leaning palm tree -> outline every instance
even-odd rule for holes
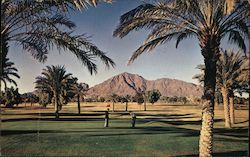
[[[202,125],[200,134],[199,151],[200,156],[212,156],[214,113],[214,98],[216,79],[216,63],[219,57],[219,48],[222,39],[228,35],[230,41],[236,44],[246,52],[246,47],[244,39],[248,37],[249,31],[249,27],[246,23],[246,21],[249,17],[250,6],[248,1],[234,1],[233,5],[229,5],[230,0],[218,0],[214,1],[208,0],[171,0],[162,2],[149,3],[143,4],[128,12],[122,15],[120,19],[120,22],[117,28],[114,32],[114,36],[122,38],[132,31],[144,28],[152,30],[143,44],[133,54],[128,63],[130,64],[143,53],[150,51],[159,45],[167,42],[172,39],[176,39],[176,47],[179,45],[180,41],[189,37],[198,37],[201,53],[204,57],[205,67],[204,90],[204,102],[202,110]]]
[[[97,66],[95,62],[95,58],[99,58],[108,67],[116,65],[109,57],[107,57],[105,52],[101,51],[98,47],[91,43],[86,35],[74,35],[75,24],[67,17],[67,11],[70,9],[81,8],[88,5],[95,5],[99,0],[79,0],[69,1],[53,0],[49,1],[45,0],[38,1],[32,0],[16,0],[14,1],[6,0],[1,2],[1,42],[0,67],[2,67],[2,63],[8,52],[7,46],[11,43],[15,43],[21,47],[24,50],[28,52],[36,59],[41,62],[45,62],[48,54],[51,49],[55,46],[58,50],[62,50],[72,53],[79,59],[81,63],[87,67],[91,74],[97,72]],[[3,68],[0,68],[0,75],[2,75]]]
[[[43,69],[42,74],[42,76],[40,76],[36,77],[36,81],[35,82],[36,86],[35,88],[42,92],[47,93],[52,93],[52,98],[55,102],[55,112],[56,118],[59,118],[59,111],[61,107],[61,106],[64,102],[62,101],[64,100],[63,97],[65,96],[65,92],[69,92],[65,89],[69,89],[70,92],[73,87],[73,83],[71,88],[68,87],[72,85],[68,82],[70,82],[72,78],[70,73],[66,73],[66,71],[64,67],[62,66],[55,66],[51,65],[53,66],[46,66],[46,69]]]
[[[2,75],[0,75],[0,88],[1,90],[1,85],[2,81],[4,84],[4,88],[6,92],[7,86],[7,82],[12,83],[16,86],[17,86],[17,84],[15,80],[14,81],[12,77],[19,78],[21,77],[17,74],[18,70],[14,67],[14,63],[9,61],[9,58],[5,58],[3,64],[2,63],[3,67]]]
[[[233,102],[234,92],[237,90],[241,90],[248,85],[248,76],[249,68],[248,64],[249,64],[248,58],[242,55],[239,51],[235,53],[232,51],[228,51],[224,50],[226,51],[221,51],[219,60],[218,60],[217,64],[216,85],[216,89],[217,89],[222,92],[224,110],[225,120],[225,127],[227,128],[231,128],[231,124],[234,124],[234,107]],[[196,74],[193,78],[194,79],[198,79],[198,81],[202,83],[204,80],[204,67],[206,67],[202,64],[196,67],[202,71],[200,74]]]

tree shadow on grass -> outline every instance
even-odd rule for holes
[[[248,138],[243,138],[245,139],[239,138],[241,139],[237,138],[239,139],[231,138],[219,137],[215,137],[214,139],[215,141],[228,142],[244,143],[249,143],[249,142]],[[232,137],[231,135],[230,137]]]
[[[201,125],[202,120],[201,122],[201,120],[179,120],[175,121],[159,121],[161,122],[170,124],[179,126],[180,125]],[[215,119],[214,122],[219,122],[223,121],[223,119]]]
[[[139,112],[144,112],[144,113],[147,112],[151,112],[155,111],[158,112],[156,111],[164,112],[168,111],[167,112],[177,111],[173,109],[163,109],[159,108],[161,109],[148,109],[145,111],[143,110],[145,109],[137,109],[131,110],[127,109],[130,111],[135,112],[141,113]]]
[[[197,136],[198,138],[199,133],[198,131],[190,129],[171,127],[136,127],[135,128],[129,127],[117,127],[101,128],[103,127],[97,128],[88,128],[77,130],[27,130],[2,130],[1,135],[2,133],[2,136],[16,135],[29,134],[35,134],[39,132],[40,134],[45,133],[56,133],[54,134],[61,133],[84,133],[81,135],[86,136],[101,136],[99,137],[105,136],[109,136],[107,137],[114,136],[118,136],[137,135],[141,136],[146,135],[169,134],[174,134],[175,137],[177,133],[179,138],[180,137],[185,136]]]
[[[39,131],[39,134],[48,133],[56,133],[54,134],[63,133],[86,133],[91,132],[89,133],[96,132],[100,133],[100,131],[91,130],[85,131],[87,130],[82,130],[82,129],[80,130],[2,130],[1,132],[1,136],[17,135],[28,134],[37,134]]]
[[[156,114],[142,113],[136,113],[137,116],[148,116],[159,117],[174,118],[182,118],[189,117],[193,117],[194,114]]]
[[[26,108],[21,106],[16,106],[10,107],[3,106],[0,108],[7,109],[19,109]]]
[[[248,135],[248,130],[249,132],[248,128],[234,128],[230,129],[222,128],[215,128],[214,130],[214,134],[218,135],[222,135],[227,136],[238,138],[246,138],[250,137]]]
[[[185,120],[180,120],[183,119],[198,118],[200,117],[197,117],[193,114],[151,114],[139,113],[141,114],[136,114],[138,118],[140,120],[139,123],[147,123],[152,121],[153,123],[154,121],[161,122],[176,125],[183,125],[187,124],[198,125],[202,124],[200,120],[189,120],[191,121]],[[141,116],[145,116],[145,118],[139,118]]]
[[[244,120],[246,121],[243,121],[235,123],[236,124],[240,124],[245,123],[250,121],[248,120]]]
[[[100,116],[105,115],[105,111],[90,111],[90,114],[89,112],[85,113],[79,113],[81,114],[76,113],[60,112],[59,115],[62,116],[73,116],[77,117],[92,116]],[[21,115],[21,116],[25,115],[30,116],[37,116],[42,117],[51,116],[55,116],[55,113],[52,112],[48,113],[5,113],[1,115],[11,115],[16,116]],[[129,112],[122,111],[120,112],[114,112],[110,111],[109,114],[112,115],[121,115],[119,116],[125,115],[129,115]]]
[[[213,153],[213,156],[216,157],[246,157],[248,156],[248,152],[246,151],[231,151],[229,152],[217,152]],[[196,154],[189,154],[191,155],[187,155],[173,156],[176,157],[197,157],[200,155]]]
[[[181,107],[185,106],[188,107],[195,106],[193,107],[198,107],[201,105],[195,104],[165,104],[167,105],[163,105],[161,106],[166,106],[177,107]]]
[[[153,118],[155,117],[151,118],[152,117],[148,118],[138,118],[137,122],[138,124],[142,124],[152,122],[159,122],[167,124],[176,125],[174,126],[189,125],[201,125],[201,120],[182,120],[180,119],[189,118],[196,118],[194,117],[189,117],[191,116],[186,117],[182,117],[181,114],[179,118],[178,116],[176,117],[171,117],[170,115],[170,118],[165,117],[163,118]],[[223,119],[215,119],[214,122],[219,122],[223,121]]]
[[[20,118],[6,119],[2,119],[2,122],[9,122],[24,121],[103,121],[104,118],[61,118],[57,119],[53,117],[54,118],[41,118],[38,117],[34,118]]]
[[[58,119],[55,118],[55,113],[30,113],[8,114],[4,114],[7,115],[21,115],[34,116],[38,116],[36,117],[31,117],[26,118],[19,117],[21,118],[16,118],[2,119],[2,122],[6,122],[23,121],[37,120],[46,121],[84,121],[91,120],[91,121],[103,119],[103,118],[99,116],[104,116],[104,111],[100,112],[92,113],[83,113],[79,114],[75,113],[59,113],[60,118]],[[98,116],[100,117],[97,117]]]
[[[100,112],[94,113],[80,113],[82,114],[74,113],[63,113],[65,112],[59,113],[61,117],[62,116],[78,116],[76,117],[81,116],[95,116],[104,115],[104,111]],[[12,114],[14,113],[10,114],[12,113],[6,113],[2,115],[26,115],[41,116],[41,117],[48,116],[55,116],[55,113],[18,113]]]
[[[142,118],[147,121],[144,122],[153,121],[166,122],[162,120],[175,120],[175,121],[168,122],[176,125],[184,125],[184,123],[189,124],[200,124],[200,122],[192,121],[177,121],[175,119],[192,118],[196,118],[192,115],[194,114],[151,114],[139,113],[138,112],[137,117],[144,116],[150,116],[150,118]],[[95,116],[104,116],[104,111],[95,111],[97,112],[85,113],[78,114],[76,113],[60,113],[60,118],[56,121],[82,121],[98,119],[103,119]],[[23,115],[32,116],[36,116],[38,117],[20,118],[16,118],[2,119],[2,122],[24,121],[33,120],[42,120],[55,121],[56,119],[54,118],[55,114],[56,113],[20,113],[18,114],[4,114],[7,115]],[[129,115],[129,112],[110,112],[110,115],[119,116]],[[155,117],[160,117],[159,116],[164,118],[157,118]],[[143,121],[140,122],[143,123]]]
[[[173,126],[142,126],[138,125],[134,128],[130,127],[131,126],[123,127],[112,126],[112,122],[111,120],[110,127],[106,128],[105,128],[101,126],[96,128],[65,128],[65,130],[39,130],[39,131],[40,135],[42,133],[84,133],[81,135],[86,136],[117,136],[138,135],[148,135],[167,134],[178,137],[199,137],[200,131],[198,130],[186,128],[177,127]],[[248,143],[248,129],[245,128],[233,129],[215,128],[214,133],[215,137],[215,141],[232,142],[241,142]],[[38,130],[2,130],[2,136],[15,135],[24,134],[28,134],[37,133],[38,131]]]

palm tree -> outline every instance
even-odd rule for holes
[[[125,111],[128,111],[128,102],[132,101],[131,100],[131,95],[127,95],[129,94],[126,95],[123,97],[125,101],[123,101],[127,104],[126,105]]]
[[[224,108],[225,116],[225,127],[231,128],[231,124],[234,124],[234,106],[233,101],[234,95],[234,91],[248,85],[249,67],[249,61],[245,56],[241,55],[239,51],[235,53],[232,51],[222,51],[220,58],[217,64],[217,84],[216,84],[220,89],[222,93],[223,97]]]
[[[81,111],[80,108],[80,102],[85,94],[85,92],[89,89],[89,85],[85,83],[79,83],[76,82],[75,86],[74,84],[74,92],[77,98],[78,113],[79,115]]]
[[[21,101],[21,96],[18,90],[18,88],[14,89],[11,85],[11,88],[7,88],[4,94],[4,96],[6,107],[10,107],[12,108],[15,104],[18,105]]]
[[[42,76],[40,76],[36,77],[36,81],[35,82],[36,86],[35,88],[45,93],[52,93],[52,98],[55,102],[55,112],[56,118],[59,118],[59,111],[61,107],[60,106],[64,103],[63,100],[64,100],[63,97],[65,96],[65,90],[67,90],[66,92],[71,91],[66,89],[70,89],[69,86],[72,86],[71,90],[73,88],[73,84],[68,83],[72,80],[71,73],[66,73],[66,71],[64,67],[62,66],[55,66],[51,65],[53,66],[46,66],[46,69],[43,69],[42,74]]]
[[[115,109],[115,102],[117,102],[118,95],[114,93],[112,93],[109,97],[109,99],[112,103],[112,110],[114,113]]]
[[[12,77],[19,78],[21,77],[17,74],[18,70],[14,67],[14,63],[9,61],[9,58],[5,58],[3,64],[2,63],[3,67],[2,75],[0,75],[0,90],[1,88],[1,82],[5,83],[4,84],[4,88],[6,92],[7,86],[7,82],[12,83],[16,86],[17,86],[17,84],[15,80],[14,81]]]
[[[132,31],[144,28],[152,30],[143,44],[133,54],[128,63],[130,64],[139,56],[143,53],[152,50],[159,45],[163,44],[172,39],[176,38],[176,47],[178,47],[180,41],[189,37],[198,37],[201,53],[204,58],[205,65],[204,94],[203,96],[204,102],[202,110],[202,125],[200,134],[199,151],[200,156],[212,156],[214,113],[214,98],[216,79],[216,63],[219,57],[219,51],[221,40],[228,35],[230,41],[236,44],[246,52],[246,47],[244,39],[249,37],[248,36],[249,31],[246,22],[247,18],[248,20],[250,7],[249,2],[245,1],[235,1],[231,4],[229,0],[218,0],[214,1],[202,0],[170,0],[172,1],[167,1],[152,3],[145,3],[126,13],[121,16],[119,24],[113,35],[122,38]]]
[[[37,89],[36,94],[38,98],[38,103],[44,107],[45,107],[49,104],[52,103],[52,98],[53,94],[50,92],[46,92],[39,90],[38,91]],[[53,107],[55,105],[53,102]],[[32,102],[31,105],[32,107]]]
[[[198,74],[195,74],[192,78],[192,79],[196,79],[203,87],[204,83],[204,77],[205,65],[204,64],[201,64],[197,65],[196,69],[198,69],[202,72]]]
[[[144,111],[148,110],[146,108],[147,95],[146,97],[146,91],[142,91],[142,93],[144,101],[143,100],[144,106]]]
[[[193,79],[197,79],[199,83],[203,86],[204,84],[204,76],[205,66],[204,64],[200,64],[195,67],[201,71],[201,73],[197,74],[196,74],[191,78]],[[215,93],[214,97],[215,99],[215,104],[216,104],[218,105],[220,101],[221,93],[219,89],[218,90],[217,85],[215,89]]]
[[[67,1],[55,0],[47,1],[43,0],[39,1],[29,0],[18,0],[14,1],[6,0],[1,2],[1,42],[0,67],[2,66],[4,58],[6,58],[8,51],[8,46],[11,41],[21,46],[21,48],[28,52],[36,59],[41,62],[45,62],[47,60],[47,56],[50,50],[55,47],[59,50],[69,51],[75,55],[80,60],[83,65],[87,67],[91,74],[97,72],[97,66],[95,63],[95,58],[98,58],[108,67],[116,65],[110,58],[106,56],[105,52],[101,51],[98,47],[91,43],[86,35],[73,35],[75,25],[67,16],[68,9],[79,9],[88,5],[94,5],[102,0],[81,0]],[[4,69],[0,68],[0,77]]]
[[[249,62],[247,58],[245,56],[241,55],[239,51],[235,53],[232,51],[226,51],[221,50],[221,55],[217,63],[216,87],[222,94],[224,108],[225,122],[225,127],[227,128],[231,128],[231,124],[234,124],[234,107],[233,103],[234,91],[238,90],[242,90],[242,88],[247,86],[248,84],[248,76],[249,68],[248,66]],[[197,79],[201,82],[205,81],[204,80],[204,65],[199,65],[196,67],[202,71],[202,73],[198,74],[192,78]]]

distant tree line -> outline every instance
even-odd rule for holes
[[[191,100],[186,99],[188,98],[186,97],[182,97],[174,96],[170,97],[164,96],[159,99],[163,102],[170,103],[181,103],[185,104]],[[199,102],[199,100],[200,99],[196,98],[194,100]]]
[[[118,95],[114,93],[112,93],[112,94],[104,96],[87,96],[84,100],[84,101],[89,102],[111,102],[113,101],[122,103],[129,102],[137,102],[138,104],[142,104],[144,102],[144,98],[142,94],[138,93],[137,93],[133,95],[128,95],[130,94],[124,95]],[[146,91],[146,102],[152,103],[152,104],[156,102],[160,99],[161,95],[161,93],[157,90],[153,90],[149,91]]]

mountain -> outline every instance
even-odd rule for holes
[[[139,90],[146,91],[154,89],[158,89],[164,97],[165,96],[188,96],[188,97],[192,96],[201,97],[203,88],[200,86],[194,84],[179,80],[166,78],[163,78],[155,80],[147,80],[141,76],[140,76],[136,74],[131,74],[126,72],[115,76],[101,83],[90,88],[88,92],[87,91],[87,95],[94,96],[106,96],[115,93],[118,95],[127,95],[125,94],[133,95]]]

